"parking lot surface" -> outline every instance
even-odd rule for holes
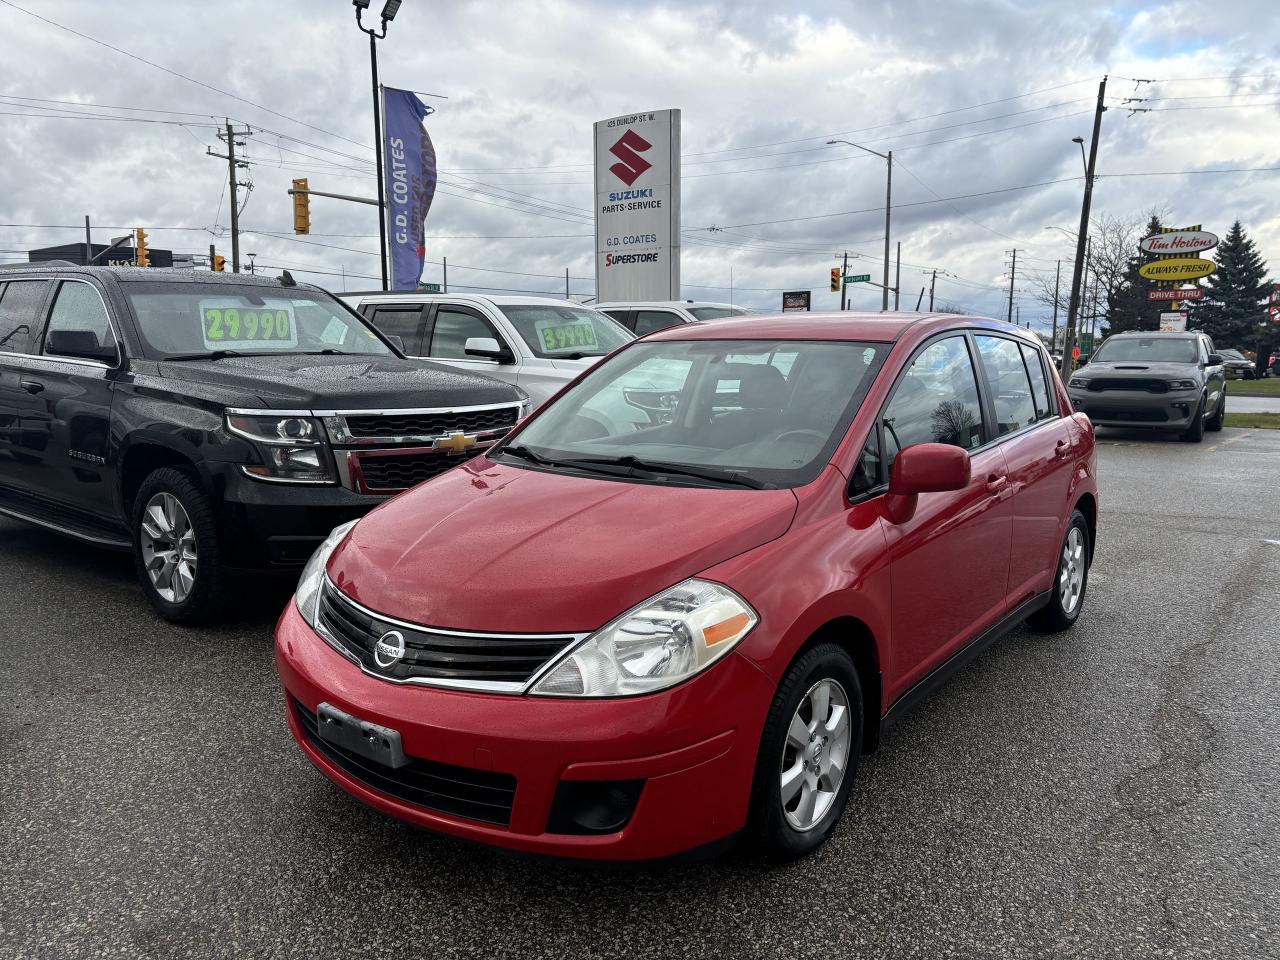
[[[1101,532],[1084,614],[1074,631],[1049,637],[1019,630],[984,654],[898,726],[863,766],[845,820],[827,845],[802,862],[772,869],[739,855],[707,863],[613,874],[517,859],[413,830],[359,805],[311,768],[289,737],[271,655],[271,627],[288,591],[248,587],[230,625],[198,632],[165,625],[145,606],[126,558],[0,519],[0,905],[0,957],[674,957],[1277,957],[1280,946],[1280,431],[1226,430],[1196,444],[1104,430],[1100,444]]]

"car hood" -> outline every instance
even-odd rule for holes
[[[1123,361],[1115,363],[1102,362],[1090,363],[1075,372],[1075,376],[1090,378],[1177,378],[1184,379],[1202,377],[1202,369],[1195,363]]]
[[[259,405],[274,409],[347,409],[448,407],[510,402],[521,396],[513,387],[493,378],[423,361],[396,357],[283,355],[163,362],[158,365],[162,376],[179,380],[197,381],[244,392],[246,405]]]
[[[705,569],[783,535],[792,522],[798,503],[792,491],[683,487],[583,477],[498,464],[481,457],[395,498],[363,518],[329,560],[328,575],[344,593],[375,611],[410,622],[453,629],[504,632],[584,632],[594,630],[645,599]]]

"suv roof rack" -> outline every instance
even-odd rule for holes
[[[66,260],[58,259],[52,260],[36,261],[8,264],[0,264],[0,271],[22,271],[29,270],[34,267],[76,267],[81,265]]]

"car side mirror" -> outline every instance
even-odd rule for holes
[[[1223,364],[1223,357],[1219,354],[1213,353],[1215,354],[1209,354],[1207,358],[1207,366],[1215,366]]]
[[[494,360],[500,363],[514,363],[514,356],[509,348],[501,346],[495,338],[489,337],[468,337],[464,344],[464,353],[468,356]]]
[[[45,353],[60,356],[97,361],[113,366],[118,361],[118,352],[115,344],[101,345],[95,332],[87,330],[57,330],[49,332],[45,346]]]
[[[405,352],[404,343],[402,337],[395,335],[384,334],[384,339],[399,353],[404,354]]]
[[[970,457],[964,449],[950,444],[919,443],[900,450],[893,461],[885,504],[891,522],[904,523],[914,515],[919,494],[963,489],[969,484],[971,477]]]

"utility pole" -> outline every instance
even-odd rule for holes
[[[899,311],[900,295],[901,248],[901,242],[897,241],[897,254],[895,272],[894,299],[894,312]]]
[[[90,223],[89,215],[85,215],[85,247],[84,262],[88,266],[92,259],[92,249]]]
[[[567,266],[565,272],[565,299],[570,300],[570,283],[569,268]]]
[[[841,296],[840,311],[845,311],[847,307],[847,285],[845,279],[848,267],[848,254],[846,250],[843,255],[843,260],[841,272]]]
[[[1053,305],[1052,330],[1051,337],[1051,349],[1056,349],[1057,343],[1058,315],[1058,309],[1060,292],[1060,282],[1061,262],[1059,258],[1056,266]]]
[[[388,273],[388,248],[386,218],[386,192],[382,145],[381,91],[377,64],[376,41],[386,37],[389,23],[393,20],[401,4],[398,0],[388,0],[382,11],[380,31],[363,25],[362,14],[369,6],[369,0],[355,0],[357,26],[369,36],[371,71],[371,80],[375,133],[375,152],[377,172],[377,203],[379,211],[379,229],[382,288],[385,292],[389,288]]]
[[[933,269],[929,289],[929,295],[930,299],[929,306],[929,311],[933,313],[934,307],[934,296],[937,273],[937,269]]]
[[[236,136],[248,136],[253,132],[247,127],[237,134],[229,120],[225,123],[225,132],[217,132],[217,138],[227,142],[227,154],[215,153],[211,148],[207,148],[208,155],[227,160],[230,201],[230,220],[232,255],[232,272],[240,273],[239,248],[239,231],[238,220],[239,214],[238,187],[250,185],[240,183],[237,178],[237,169],[249,167],[248,162],[236,159],[235,148],[237,144]],[[239,145],[244,146],[246,142],[240,141]]]
[[[447,265],[447,257],[442,258],[443,274],[442,278],[443,282],[442,287],[442,292],[448,294]]]
[[[885,241],[884,246],[884,261],[882,303],[882,313],[888,310],[889,255],[890,251],[892,160],[892,150],[888,150],[886,156],[887,164],[886,173]]]
[[[1012,251],[1012,261],[1009,288],[1007,322],[1013,322],[1014,318],[1014,290],[1016,275],[1016,259],[1017,251],[1015,247]]]
[[[1072,354],[1075,346],[1077,314],[1080,304],[1082,274],[1096,167],[1096,162],[1102,115],[1106,109],[1105,100],[1107,77],[1103,77],[1099,85],[1089,154],[1086,169],[1086,175],[1080,223],[1077,239],[1076,261],[1073,268],[1072,289],[1068,308],[1061,374],[1064,379],[1069,379],[1073,362]]]

